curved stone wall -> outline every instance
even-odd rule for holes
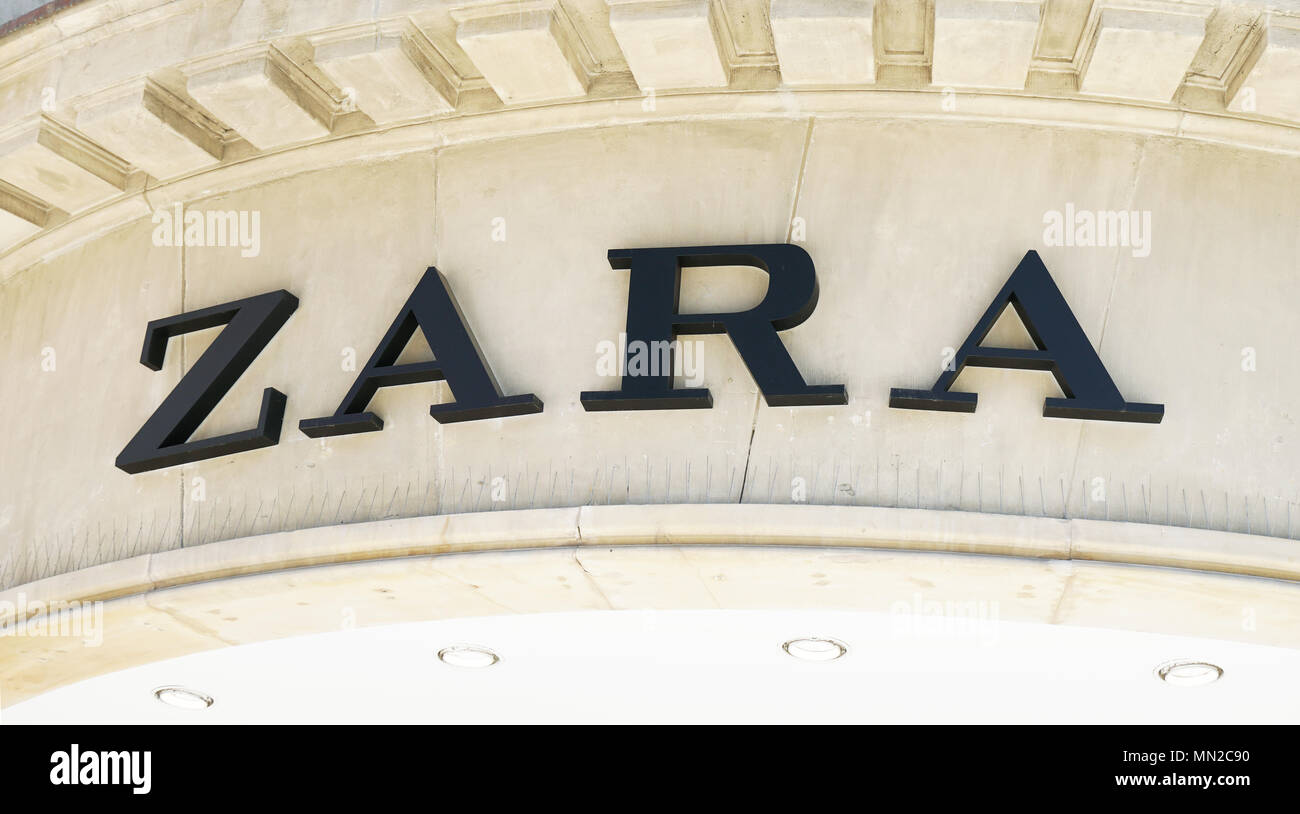
[[[5,450],[0,486],[0,587],[199,543],[388,518],[618,503],[811,503],[943,510],[1106,520],[1290,537],[1300,534],[1295,303],[1297,102],[1285,7],[1160,4],[611,2],[515,3],[110,3],[89,1],[0,40],[0,211]],[[803,246],[815,261],[822,296],[811,318],[782,337],[808,383],[846,385],[847,406],[768,407],[726,336],[690,337],[715,406],[707,411],[586,413],[578,394],[618,387],[601,367],[602,347],[625,329],[629,277],[609,267],[609,248],[790,242]],[[1043,399],[1061,395],[1049,374],[967,369],[955,389],[981,393],[975,415],[889,409],[890,387],[927,388],[1028,249],[1037,250],[1125,398],[1166,405],[1160,425],[1043,418]],[[280,443],[265,449],[129,476],[112,461],[213,339],[216,329],[172,339],[159,373],[138,363],[147,322],[279,289],[293,293],[300,305],[196,434],[205,438],[251,426],[267,386],[289,396]],[[505,394],[536,393],[542,414],[440,425],[427,408],[452,397],[442,384],[384,388],[372,403],[384,431],[330,439],[307,438],[297,422],[332,413],[428,265],[442,270]],[[759,301],[766,281],[753,269],[687,271],[682,310],[735,310]],[[230,213],[250,226],[246,245],[173,245],[167,230],[178,212]],[[1066,241],[1052,224],[1134,215],[1124,239]],[[1011,319],[994,336],[1012,346],[1027,339]]]

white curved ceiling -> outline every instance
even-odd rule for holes
[[[3,710],[3,723],[425,722],[430,723],[582,722],[1180,722],[1300,722],[1300,699],[1291,691],[1300,677],[1300,651],[1196,638],[1001,621],[995,603],[961,615],[934,616],[926,608],[898,614],[815,611],[594,611],[420,622],[341,631],[228,648],[149,664],[78,683]],[[1155,677],[1155,667],[1170,659],[1206,660],[1223,668],[1222,679],[1205,686],[1174,686]],[[783,641],[809,635],[831,636],[848,644],[849,654],[836,661],[813,663],[796,660],[782,650]],[[453,668],[437,659],[439,649],[455,643],[479,644],[499,653],[500,663],[483,669]],[[177,684],[210,694],[216,703],[201,711],[172,708],[153,699],[154,688]]]

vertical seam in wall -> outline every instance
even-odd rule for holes
[[[1124,247],[1116,246],[1115,251],[1111,284],[1103,312],[1102,323],[1097,343],[1097,353],[1100,357],[1103,350],[1105,334],[1118,281],[1121,252]],[[1148,140],[1144,137],[1139,143],[1137,159],[1134,163],[1134,169],[1126,211],[1131,211],[1136,199],[1136,193],[1140,178],[1141,169],[1145,156]],[[1068,518],[1069,497],[1073,494],[1073,484],[1076,480],[1083,439],[1086,429],[1086,422],[1081,422],[1071,473],[1070,489],[1067,493],[1066,503],[1063,514]],[[1107,492],[1107,503],[1109,500],[1109,492]],[[1085,518],[1087,513],[1085,501]]]
[[[795,181],[790,212],[787,222],[785,242],[789,243],[792,239],[793,221],[797,213],[810,151],[815,121],[815,117],[809,115],[799,167]],[[755,403],[751,423],[751,434],[748,440],[744,470],[737,502],[742,503],[752,459],[752,448],[757,426],[758,413],[763,397],[761,391],[755,393]]]
[[[178,545],[183,548],[185,479],[183,470],[177,472],[178,482],[178,507],[180,518],[178,530]],[[179,307],[177,313],[184,313],[185,292],[186,278],[184,246],[178,246],[178,267],[180,286]],[[147,179],[145,184],[141,191],[141,196],[152,216],[158,209],[149,198],[150,185]],[[178,342],[181,362],[181,370],[183,376],[185,368],[184,341]],[[153,549],[162,550],[165,539],[150,540],[146,543]],[[167,530],[165,526],[164,531],[164,537]],[[151,556],[156,552],[150,551]]]
[[[756,392],[754,409],[751,420],[751,433],[748,440],[744,471],[742,474],[742,481],[738,495],[737,503],[743,503],[743,498],[748,479],[748,475],[752,458],[752,447],[754,438],[756,434],[757,420],[758,412],[762,397],[761,393]]]
[[[696,579],[702,590],[710,599],[715,609],[723,609],[723,605],[710,587],[707,580],[701,571],[701,567],[693,562],[687,555],[683,546],[678,545],[670,546],[677,554],[679,559],[688,567],[692,569]]]
[[[582,572],[587,583],[605,604],[608,609],[616,609],[615,605],[605,593],[595,576],[590,571],[582,560],[582,547],[575,547],[572,551],[572,557],[573,561]]]
[[[184,536],[185,509],[185,477],[183,466],[177,473],[179,481],[179,510],[178,547],[182,549],[185,545]],[[179,254],[180,301],[178,313],[185,313],[186,287],[187,283],[186,274],[186,247],[182,245],[177,247]],[[185,351],[186,345],[186,336],[181,336],[179,341],[180,367],[181,376],[184,376],[186,361]]]
[[[442,208],[441,203],[440,172],[442,147],[435,145],[432,151],[434,200],[433,217],[433,252],[432,265],[437,266],[440,261],[441,237],[443,232],[440,221]],[[443,425],[435,420],[432,430],[433,434],[432,449],[435,454],[430,466],[430,478],[434,481],[437,494],[437,511],[441,512],[443,503],[441,493],[447,487],[440,476],[445,460]]]
[[[1059,595],[1053,606],[1051,614],[1047,623],[1057,625],[1062,624],[1062,614],[1066,600],[1075,579],[1075,575],[1072,566],[1069,574],[1068,573]],[[1073,553],[1071,549],[1071,560],[1065,561],[1068,563],[1072,561]]]
[[[148,194],[151,188],[151,179],[155,184],[160,183],[153,179],[147,177],[144,185],[140,191],[140,196],[149,211],[151,216],[157,212],[157,208],[149,198]],[[181,296],[180,303],[182,307],[178,313],[183,313],[184,265],[184,248],[178,247],[180,260],[178,266],[181,288]],[[181,528],[183,532],[183,514],[184,480],[183,474],[178,473],[178,499],[182,514]],[[158,549],[163,540],[150,539],[145,543],[153,549]],[[182,371],[184,358],[182,349]],[[150,556],[155,552],[149,551]]]
[[[785,239],[787,243],[792,239],[793,221],[797,212],[812,141],[815,117],[809,116],[808,122],[800,164],[795,183],[790,214],[788,219]]]
[[[1097,345],[1098,355],[1101,352],[1103,345],[1114,296],[1118,280],[1121,251],[1124,247],[1116,246],[1113,265],[1113,270],[1111,286],[1103,314],[1102,324]],[[1136,199],[1136,191],[1140,181],[1140,174],[1146,151],[1147,139],[1143,138],[1140,144],[1137,159],[1134,165],[1133,179],[1130,186],[1130,193],[1126,206],[1126,211],[1131,211]]]

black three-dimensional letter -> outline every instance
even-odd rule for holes
[[[116,467],[132,474],[270,446],[278,442],[287,396],[272,387],[264,389],[258,424],[252,429],[188,443],[186,442],[297,308],[298,299],[286,291],[281,290],[149,322],[140,362],[154,371],[162,369],[169,338],[222,325],[227,325],[117,457]]]
[[[748,245],[612,250],[607,254],[612,268],[630,270],[627,323],[627,371],[632,371],[633,343],[642,342],[648,347],[671,342],[679,335],[727,333],[770,406],[839,405],[848,403],[844,385],[808,386],[776,332],[798,326],[812,314],[819,297],[813,261],[801,247],[787,244]],[[759,267],[769,275],[769,287],[761,303],[746,312],[679,314],[681,268],[732,266]],[[713,400],[707,388],[674,390],[671,343],[667,366],[648,375],[622,375],[620,390],[582,392],[579,398],[587,411],[710,408]]]
[[[944,371],[930,390],[891,389],[890,407],[959,412],[975,412],[977,393],[947,392],[965,366],[1051,371],[1066,398],[1046,398],[1043,416],[1159,424],[1165,411],[1162,404],[1126,403],[1036,251],[1028,252],[955,355],[951,368]],[[981,343],[1009,304],[1014,307],[1037,349],[982,348]]]
[[[299,429],[311,438],[383,430],[383,421],[378,415],[364,410],[380,387],[446,380],[456,400],[452,403],[430,406],[430,413],[440,424],[542,412],[542,402],[533,394],[503,397],[446,281],[435,267],[429,267],[333,416],[300,420]],[[397,365],[396,361],[418,328],[422,331],[435,356],[435,361]]]

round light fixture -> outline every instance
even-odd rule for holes
[[[1205,662],[1189,660],[1175,660],[1163,663],[1156,668],[1155,673],[1158,678],[1169,684],[1181,686],[1202,686],[1214,683],[1223,675],[1223,670],[1218,666]]]
[[[498,663],[501,658],[493,651],[484,647],[473,645],[454,645],[438,650],[438,658],[445,663],[454,667],[474,669],[490,667]]]
[[[783,650],[790,656],[804,661],[821,662],[832,661],[840,658],[846,654],[848,650],[847,645],[835,639],[824,637],[807,637],[786,641],[782,646]]]
[[[154,690],[153,695],[160,702],[180,709],[195,710],[205,709],[213,705],[214,699],[206,694],[183,687],[177,686],[165,686]]]

